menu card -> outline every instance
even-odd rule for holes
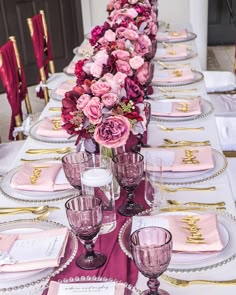
[[[114,282],[100,282],[92,283],[94,282],[88,283],[74,283],[66,284],[54,282],[51,282],[49,288],[48,295],[69,295],[73,294],[88,295],[113,295],[124,294],[124,290],[120,290],[123,292],[121,293],[117,293],[116,283]]]
[[[68,228],[57,228],[59,229],[54,229],[37,232],[26,234],[0,234],[0,271],[6,272],[13,271],[22,271],[31,270],[49,267],[54,267],[59,265],[61,257],[63,257],[69,233]]]

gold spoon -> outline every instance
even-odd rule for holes
[[[167,69],[169,68],[170,69],[178,67],[183,67],[181,66],[185,67],[183,66],[189,66],[190,64],[191,63],[183,64],[167,64],[159,60],[156,62],[164,68]]]
[[[223,207],[225,206],[225,202],[212,203],[208,203],[194,202],[190,202],[182,203],[178,201],[174,200],[167,200],[167,203],[171,205],[175,205],[179,206],[186,205],[190,205],[191,207],[191,205],[195,206],[193,205],[199,206],[197,205],[201,206],[212,207],[210,206],[217,207]]]
[[[164,125],[157,124],[157,125],[161,130],[165,131],[169,131],[184,130],[196,130],[194,131],[204,130],[204,127],[173,127],[173,128],[162,126]]]

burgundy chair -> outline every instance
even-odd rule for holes
[[[54,74],[55,70],[52,53],[50,37],[49,36],[46,23],[45,15],[43,10],[40,10],[40,13],[32,17],[27,19],[29,29],[33,45],[37,66],[38,67],[40,80],[42,84],[37,94],[40,97],[45,99],[45,103],[48,103],[49,97],[48,88],[46,87],[47,81],[49,74]]]
[[[24,69],[23,69],[16,43],[15,37],[12,36],[8,42],[3,45],[0,49],[0,78],[4,87],[12,112],[10,128],[9,133],[9,139],[12,140],[14,139],[13,135],[13,131],[15,127],[20,127],[22,124],[22,101],[25,100],[26,109],[28,114],[32,114],[32,111],[29,99]],[[23,139],[23,132],[19,132],[17,138],[18,139]]]

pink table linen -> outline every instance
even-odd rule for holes
[[[161,70],[157,71],[154,73],[153,82],[160,83],[176,83],[192,81],[194,78],[194,74],[190,68],[178,68],[180,69],[175,69]]]

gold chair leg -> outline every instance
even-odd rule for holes
[[[16,127],[21,127],[22,126],[22,122],[21,117],[19,114],[15,116],[15,121]],[[23,140],[24,138],[24,133],[23,132],[19,132],[17,136],[17,137],[19,140]]]
[[[25,104],[27,112],[27,114],[32,114],[32,110],[30,102],[28,92],[25,97]]]
[[[43,66],[40,70],[40,74],[41,80],[43,84],[43,90],[45,102],[46,105],[49,101],[49,97],[48,88],[44,85],[46,85],[46,77],[45,72]]]

